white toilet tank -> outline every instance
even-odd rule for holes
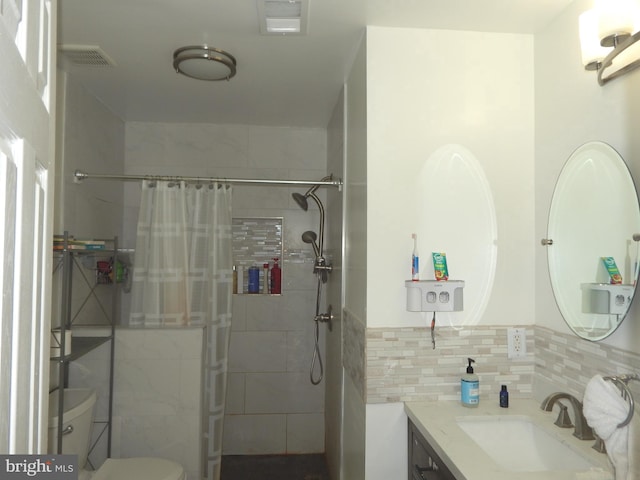
[[[97,399],[95,391],[91,389],[77,388],[79,389],[64,389],[64,398],[62,454],[78,454],[78,468],[83,469],[86,463],[90,439],[93,416],[93,410]],[[59,391],[55,390],[49,394],[49,417],[48,440],[48,453],[57,454],[58,438],[58,421]]]

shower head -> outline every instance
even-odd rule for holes
[[[308,205],[307,198],[306,196],[296,192],[292,194],[292,196],[295,201],[304,211],[308,211]]]
[[[311,198],[317,205],[320,213],[319,234],[319,238],[314,232],[308,231],[304,233],[302,237],[304,242],[312,244],[317,258],[321,258],[323,256],[324,236],[324,217],[325,213],[322,203],[315,192],[320,186],[320,184],[313,185],[304,195],[297,193],[293,193],[292,197],[295,201],[304,211],[308,211],[308,198]],[[319,181],[323,182],[334,179],[332,175],[329,175]],[[319,243],[315,243],[317,239]]]
[[[316,242],[317,238],[317,234],[315,232],[311,231],[306,231],[302,234],[302,238],[303,242],[311,244],[313,247],[316,257],[320,257],[321,255],[320,250]]]
[[[303,195],[297,192],[292,194],[292,196],[295,201],[304,211],[308,211],[308,204],[307,199],[310,195],[313,197],[315,192],[321,185],[317,184],[308,189],[306,193]],[[319,181],[323,182],[333,180],[333,175],[329,175],[324,177]]]

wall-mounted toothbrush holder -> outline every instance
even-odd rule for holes
[[[629,284],[586,283],[581,284],[582,294],[582,309],[583,313],[624,315],[627,311],[633,298],[634,290],[634,286]]]
[[[463,289],[465,282],[461,280],[449,280],[445,281],[427,280],[422,280],[418,281],[405,281],[405,285],[407,293],[407,311],[418,312],[422,311],[429,312],[450,312],[463,310]]]

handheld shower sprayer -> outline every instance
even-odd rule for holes
[[[306,231],[302,234],[302,238],[303,242],[311,244],[314,250],[316,257],[320,257],[320,251],[318,246],[316,242],[317,238],[317,236],[315,232],[311,231]]]

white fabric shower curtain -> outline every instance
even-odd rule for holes
[[[232,286],[232,216],[231,211],[232,187],[220,184],[194,185],[180,182],[143,181],[133,273],[130,325],[145,326],[204,326],[206,341],[203,370],[204,389],[202,402],[203,418],[203,440],[202,447],[204,478],[215,480],[219,479],[222,447],[222,431],[226,385],[227,357],[231,322]]]

